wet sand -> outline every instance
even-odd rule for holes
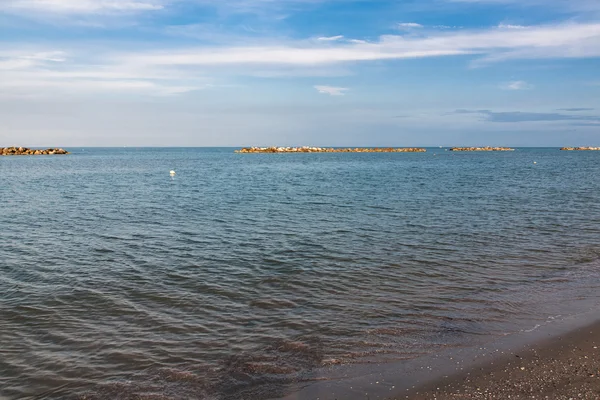
[[[597,311],[591,311],[559,321],[549,320],[547,324],[537,325],[530,330],[467,347],[451,349],[430,356],[389,364],[374,364],[358,366],[341,366],[322,371],[320,376],[314,376],[318,381],[299,383],[294,391],[291,386],[288,395],[280,398],[286,400],[404,400],[509,399],[579,399],[600,400],[600,322]],[[599,321],[593,324],[588,321]]]
[[[600,399],[600,322],[595,324],[530,345],[496,356],[492,347],[487,349],[491,358],[487,363],[440,379],[408,392],[404,395],[393,397],[395,399],[434,399],[439,400],[454,399]]]

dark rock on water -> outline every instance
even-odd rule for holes
[[[563,147],[559,150],[568,151],[600,151],[600,147]]]
[[[450,151],[457,151],[461,152],[472,151],[514,151],[514,149],[513,148],[505,147],[492,147],[486,146],[488,147],[454,147],[450,148]]]
[[[65,155],[70,153],[62,148],[35,149],[28,148],[22,147],[6,147],[4,148],[0,148],[0,156],[21,155]]]
[[[426,152],[426,149],[422,148],[393,148],[389,147],[385,148],[334,148],[316,147],[304,146],[302,147],[253,147],[243,148],[240,150],[236,150],[236,153],[350,153],[348,152],[357,153],[380,153],[403,152]]]

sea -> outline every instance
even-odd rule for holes
[[[289,395],[294,383],[326,379],[341,367],[394,364],[538,328],[559,319],[600,308],[600,152],[567,152],[552,148],[519,148],[511,152],[456,153],[443,148],[428,148],[426,153],[235,154],[233,148],[69,148],[70,156],[0,156],[0,399],[275,399]]]

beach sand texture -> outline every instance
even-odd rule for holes
[[[529,345],[517,351],[511,352],[482,366],[444,378],[408,393],[405,398],[417,400],[434,399],[440,400],[473,399],[600,399],[600,322],[533,345]],[[395,397],[400,399],[405,397]]]

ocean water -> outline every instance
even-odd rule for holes
[[[436,148],[422,154],[234,154],[232,149],[85,148],[68,156],[0,157],[0,399],[37,398],[126,399],[267,399],[287,395],[291,383],[322,377],[339,365],[393,362],[410,359],[528,329],[551,320],[598,307],[600,294],[600,152],[562,152],[557,149],[524,149],[503,153],[453,153]]]

